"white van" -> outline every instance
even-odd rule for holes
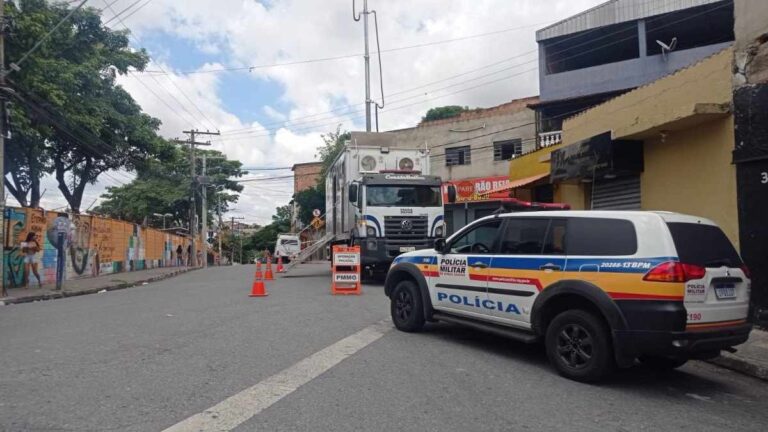
[[[276,242],[274,254],[275,258],[282,257],[284,262],[288,262],[301,252],[301,247],[299,235],[287,234],[279,234]]]

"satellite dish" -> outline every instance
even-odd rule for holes
[[[676,48],[677,42],[677,38],[673,37],[669,44],[667,44],[659,40],[656,40],[656,42],[661,48],[661,52],[664,60],[666,61],[666,55],[667,53],[672,51]]]

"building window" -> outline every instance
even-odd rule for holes
[[[467,165],[471,164],[471,153],[470,146],[461,146],[463,147],[446,148],[445,153],[446,162],[446,166],[461,165]]]
[[[494,149],[494,160],[499,161],[510,160],[517,156],[522,154],[522,139],[515,139],[495,142],[493,143]]]

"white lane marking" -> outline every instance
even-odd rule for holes
[[[349,357],[379,339],[392,328],[390,320],[382,320],[309,356],[278,373],[226,399],[219,403],[168,428],[163,432],[229,431],[251,418]]]

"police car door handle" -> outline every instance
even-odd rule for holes
[[[561,266],[552,263],[548,263],[539,267],[540,270],[557,270],[557,271],[561,270]]]
[[[470,267],[483,269],[488,268],[488,265],[486,263],[480,262],[476,262],[472,264],[470,264]]]

